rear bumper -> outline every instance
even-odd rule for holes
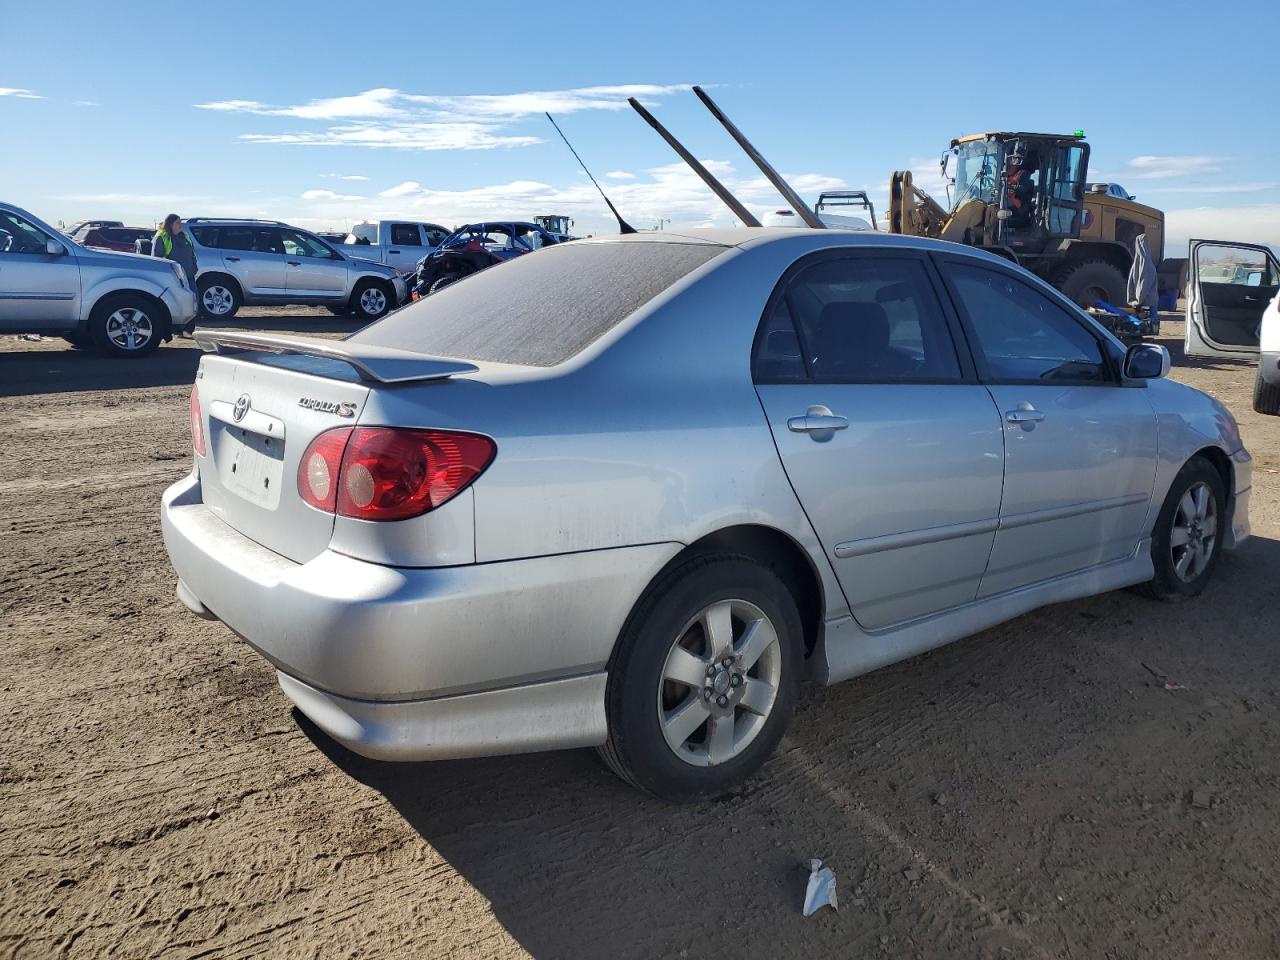
[[[1263,380],[1269,384],[1280,385],[1280,352],[1264,351],[1260,354],[1259,373]]]
[[[221,620],[276,667],[287,694],[312,721],[355,751],[369,756],[420,759],[578,746],[604,742],[604,669],[627,614],[644,588],[680,546],[660,544],[502,562],[422,569],[382,566],[328,551],[301,565],[265,549],[224,523],[201,500],[199,480],[194,474],[169,487],[162,502],[162,526],[166,548],[179,578],[177,595],[193,613]]]
[[[490,691],[427,700],[387,702],[350,699],[317,689],[278,671],[279,686],[298,709],[329,736],[353,751],[373,759],[397,761],[439,760],[601,745],[607,736],[604,703],[605,672]]]

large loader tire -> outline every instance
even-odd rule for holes
[[[1098,299],[1119,306],[1123,306],[1126,290],[1126,276],[1114,265],[1099,258],[1073,262],[1059,269],[1053,276],[1052,285],[1077,304],[1083,307],[1091,306]]]

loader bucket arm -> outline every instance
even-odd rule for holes
[[[911,171],[897,171],[892,174],[890,188],[889,232],[912,236],[937,237],[942,236],[950,218],[948,213],[928,194],[914,185]]]
[[[807,226],[816,229],[826,229],[825,223],[810,209],[793,189],[756,149],[727,117],[701,87],[694,85],[693,91],[756,165]]]

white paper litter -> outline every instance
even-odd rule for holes
[[[834,910],[838,910],[835,874],[830,868],[822,866],[822,860],[814,858],[809,861],[810,871],[803,907],[803,916],[808,917],[827,904]]]

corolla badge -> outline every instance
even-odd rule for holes
[[[233,410],[233,420],[238,423],[243,420],[251,406],[251,401],[250,396],[246,393],[239,396],[235,402]]]
[[[298,402],[298,406],[326,413],[330,413],[346,419],[355,416],[356,406],[353,402],[339,402],[307,397],[301,397]]]

